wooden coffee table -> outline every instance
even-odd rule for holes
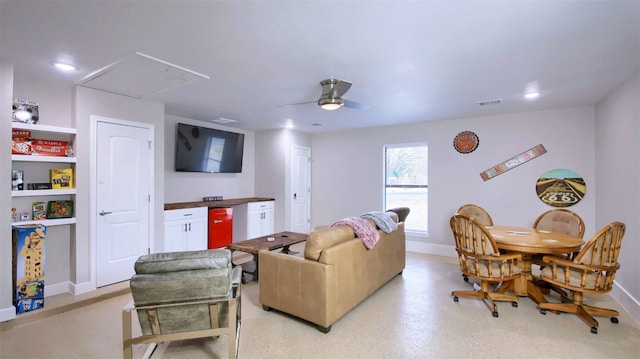
[[[255,269],[252,271],[247,270],[249,266],[243,266],[243,272],[251,274],[254,279],[258,280],[258,254],[260,250],[267,250],[271,251],[282,248],[282,253],[293,254],[298,253],[289,250],[289,247],[294,244],[306,241],[308,234],[307,234],[286,231],[265,236],[247,240],[232,243],[226,246],[231,252],[238,251],[249,253],[253,256],[253,264],[255,264]],[[268,241],[269,238],[273,238],[273,241]]]

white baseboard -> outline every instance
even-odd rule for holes
[[[13,306],[11,306],[7,308],[0,309],[0,322],[2,322],[12,320],[16,318],[16,308]]]
[[[640,325],[640,303],[631,296],[624,288],[619,285],[617,281],[614,281],[614,285],[611,292],[612,295],[629,314],[636,321],[637,325]]]
[[[415,241],[406,241],[406,251],[426,254],[430,254],[443,256],[450,257],[457,257],[456,251],[454,246],[435,244],[428,243]]]
[[[64,293],[70,293],[71,283],[67,281],[67,282],[58,283],[51,285],[45,285],[44,294],[45,292],[45,298],[51,296]]]
[[[95,285],[93,283],[89,282],[83,282],[85,283],[75,284],[71,283],[70,286],[70,292],[75,295],[78,295],[94,291],[97,289]]]

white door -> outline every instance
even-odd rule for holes
[[[151,128],[98,121],[96,125],[96,246],[96,285],[100,287],[129,279],[134,273],[134,263],[139,256],[148,253],[150,247],[151,177],[152,169]]]
[[[310,197],[311,161],[310,148],[293,146],[292,150],[291,173],[291,192],[290,196],[291,200],[291,231],[301,233],[310,233]]]

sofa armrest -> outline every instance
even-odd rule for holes
[[[259,251],[259,302],[266,309],[273,308],[301,318],[324,327],[328,327],[337,319],[335,314],[336,302],[336,275],[334,266],[315,261],[293,256],[274,251],[264,251]]]

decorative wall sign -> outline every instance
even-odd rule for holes
[[[556,169],[545,172],[537,181],[536,186],[536,191],[539,198],[545,203],[554,207],[569,207],[579,202],[584,196],[586,192],[586,185],[584,180],[580,175],[573,171],[566,169]]]
[[[514,168],[539,156],[547,152],[543,145],[540,144],[520,154],[479,174],[485,182],[486,181],[494,177]]]
[[[477,148],[479,144],[479,139],[477,135],[473,132],[469,131],[465,131],[458,133],[455,137],[453,141],[453,145],[456,150],[461,153],[465,154],[473,152]]]

